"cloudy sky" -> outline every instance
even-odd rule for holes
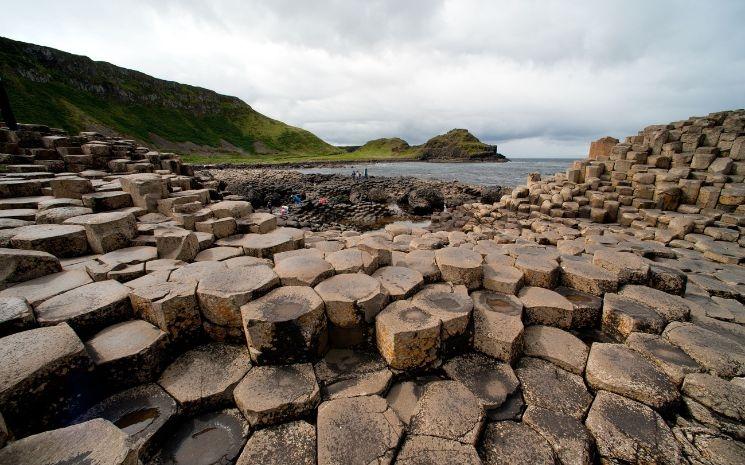
[[[307,129],[334,144],[360,144],[373,138],[399,136],[414,144],[454,127],[466,127],[484,141],[500,144],[500,151],[510,156],[584,156],[591,140],[606,135],[624,137],[649,124],[667,122],[720,110],[745,107],[745,0],[674,1],[652,0],[595,1],[467,0],[312,0],[119,1],[115,2],[0,0],[5,17],[0,35],[62,49],[171,80],[197,85],[240,97],[261,113]]]

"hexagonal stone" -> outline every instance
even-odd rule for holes
[[[91,181],[87,179],[76,177],[60,177],[55,179],[51,179],[49,184],[54,196],[58,198],[66,198],[81,199],[82,195],[95,191],[91,182]]]
[[[112,387],[126,387],[153,380],[161,368],[162,358],[167,342],[167,334],[144,320],[132,320],[113,325],[96,334],[93,338],[86,343],[86,348],[96,366],[97,373]]]
[[[483,285],[485,289],[506,294],[516,294],[523,284],[523,272],[515,267],[497,265],[487,263],[483,265]]]
[[[574,260],[564,259],[561,265],[561,285],[597,296],[601,296],[607,292],[616,292],[618,285],[618,279],[616,274],[598,266],[590,263],[579,260]]]
[[[40,211],[37,213],[35,219],[37,224],[61,224],[67,219],[79,216],[94,213],[90,208],[75,206],[67,206],[65,207],[60,207],[52,208]]]
[[[334,270],[331,264],[321,258],[306,256],[294,256],[277,262],[274,269],[284,286],[314,286],[326,279],[334,275]]]
[[[581,420],[584,416],[592,402],[592,397],[588,391],[581,376],[568,372],[549,362],[535,358],[525,357],[520,360],[515,371],[522,385],[523,395],[527,404],[555,411],[572,417]]]
[[[372,463],[386,465],[391,463],[403,433],[403,426],[400,419],[383,398],[376,396],[357,397],[337,399],[322,403],[318,409],[317,429],[318,443],[318,465],[366,465]],[[359,438],[366,438],[362,442]]]
[[[470,345],[470,339],[471,316],[473,308],[473,301],[468,295],[467,290],[464,285],[455,286],[445,283],[429,285],[415,295],[411,300],[412,304],[439,319],[441,323],[441,348],[443,353],[451,353],[466,350]]]
[[[312,359],[322,354],[326,349],[328,337],[327,324],[323,301],[312,288],[305,286],[285,286],[274,290],[263,296],[241,307],[242,322],[251,358],[255,363],[287,363]]]
[[[130,289],[114,280],[107,280],[84,285],[51,298],[38,305],[36,309],[37,321],[42,326],[52,326],[66,321],[82,338],[86,338],[107,326],[131,318],[132,312],[129,297]]]
[[[393,243],[385,237],[365,235],[361,238],[357,244],[357,248],[370,254],[375,259],[379,266],[390,266],[392,263],[392,252],[396,247]]]
[[[644,304],[632,299],[612,293],[607,293],[604,298],[603,306],[602,323],[601,327],[604,332],[617,340],[622,341],[626,339],[631,332],[643,332],[655,334],[660,334],[665,326],[665,320],[652,308]]]
[[[0,338],[18,332],[30,329],[36,324],[33,311],[24,298],[14,297],[7,297],[5,298],[0,298]]]
[[[640,463],[678,464],[682,462],[681,450],[670,429],[660,415],[646,405],[606,391],[598,391],[586,421],[586,425],[595,439],[600,456],[607,460],[615,460],[621,462]]]
[[[665,292],[645,286],[637,285],[626,285],[620,290],[619,295],[641,303],[653,309],[665,319],[665,323],[672,321],[683,321],[689,319],[690,309],[690,304],[684,299],[678,296],[669,294]]]
[[[223,326],[242,327],[240,307],[258,296],[263,294],[279,284],[279,279],[274,271],[267,266],[241,267],[212,273],[200,279],[197,289],[197,293],[203,316],[212,323]]]
[[[250,426],[237,409],[227,409],[222,411],[205,413],[195,417],[184,419],[174,425],[173,429],[160,446],[154,453],[150,463],[154,465],[218,464],[231,463],[238,457],[250,433]]]
[[[247,234],[242,237],[239,244],[243,247],[245,255],[263,258],[271,258],[276,253],[292,250],[296,248],[294,239],[289,235],[276,230],[266,234]]]
[[[195,224],[196,231],[212,234],[217,239],[230,236],[235,234],[238,228],[235,218],[230,217],[216,219],[214,218],[203,221],[197,221]]]
[[[333,325],[330,335],[333,341],[335,337],[333,330],[339,328],[353,332],[359,331],[365,333],[367,324],[372,323],[375,317],[386,304],[388,300],[388,294],[377,279],[363,274],[342,274],[331,277],[316,286],[315,290],[324,301],[328,318]],[[340,337],[340,344],[344,342],[345,337]],[[352,343],[356,338],[350,337]]]
[[[518,296],[523,305],[525,316],[525,320],[528,325],[533,325],[538,324],[563,328],[570,328],[573,318],[573,304],[561,295],[553,291],[539,287],[525,287],[520,290]]]
[[[703,373],[693,373],[686,376],[682,388],[682,393],[708,408],[714,412],[736,422],[743,422],[745,419],[745,387],[741,386],[718,377]]]
[[[258,430],[250,438],[235,465],[252,465],[256,464],[273,465],[283,465],[287,464],[300,465],[315,465],[317,452],[316,443],[316,431],[314,426],[305,421],[295,421]]]
[[[321,390],[323,400],[330,400],[345,397],[354,397],[368,395],[380,395],[388,389],[393,375],[384,361],[377,352],[357,351],[346,349],[331,349],[314,368]]]
[[[159,258],[168,258],[176,260],[189,261],[195,258],[197,254],[200,250],[199,241],[195,233],[179,228],[163,228],[155,230],[155,234],[157,249]]]
[[[745,348],[731,340],[711,331],[696,325],[688,323],[674,322],[668,325],[663,333],[663,337],[676,346],[680,348],[704,368],[722,377],[745,376]]]
[[[560,286],[553,290],[563,296],[570,301],[573,307],[572,322],[571,328],[580,328],[593,327],[597,326],[601,318],[603,299],[568,287]]]
[[[548,441],[554,450],[560,463],[567,464],[590,465],[594,463],[594,440],[582,422],[569,416],[539,407],[529,406],[523,416],[523,422],[535,430]]]
[[[29,304],[35,307],[47,299],[92,282],[92,280],[86,271],[78,269],[76,270],[64,271],[44,276],[17,284],[0,292],[0,298],[11,297],[25,298]]]
[[[207,261],[221,261],[236,257],[242,256],[243,252],[242,248],[236,247],[213,247],[200,251],[194,258],[194,262]]]
[[[474,335],[473,348],[501,361],[511,363],[517,359],[522,352],[523,342],[523,331],[524,327],[521,319],[523,308],[521,301],[514,296],[482,291],[478,291],[471,294],[474,305]]]
[[[134,310],[138,317],[149,322],[169,334],[173,341],[179,341],[188,340],[198,335],[201,330],[201,318],[196,295],[196,282],[159,282],[135,288],[130,292],[130,299]]]
[[[93,252],[102,254],[128,246],[130,242],[136,235],[136,220],[133,214],[122,212],[109,212],[107,213],[97,213],[75,217],[65,220],[65,224],[79,225],[85,228],[87,239],[91,249]]]
[[[557,286],[560,275],[560,269],[558,263],[548,256],[529,254],[522,254],[517,257],[514,266],[523,272],[525,285],[551,289]]]
[[[296,364],[294,365],[262,366],[253,368],[234,389],[233,394],[237,406],[252,426],[261,426],[281,423],[304,416],[313,410],[318,404],[320,400],[320,390],[311,364]]]
[[[131,443],[128,435],[108,421],[103,419],[95,419],[87,422],[34,435],[12,443],[0,450],[0,463],[32,465],[65,464],[83,463],[93,465],[133,465],[137,463],[138,457],[137,449]]]
[[[467,353],[449,360],[443,367],[445,373],[452,379],[461,383],[476,396],[483,408],[488,409],[494,409],[500,407],[511,394],[515,392],[519,385],[519,381],[509,364],[498,362],[491,358],[475,353]]]
[[[405,441],[396,459],[396,463],[402,465],[427,465],[435,463],[441,465],[482,465],[475,448],[471,445],[448,439],[429,436],[408,436]]]
[[[554,454],[548,442],[541,435],[525,424],[508,421],[489,423],[485,429],[483,440],[479,449],[484,465],[512,465],[516,464],[551,465],[555,464]]]
[[[5,248],[0,248],[0,288],[8,287],[7,285],[26,281],[58,272],[62,270],[59,259],[53,255],[47,252],[31,250],[21,250]]]
[[[435,259],[443,280],[455,285],[464,285],[469,289],[476,289],[481,287],[483,273],[481,265],[482,263],[482,256],[478,253],[463,247],[449,247],[440,249],[435,252]]]
[[[122,191],[107,191],[103,192],[96,192],[87,194],[83,194],[81,198],[83,205],[91,209],[96,212],[101,212],[119,209],[133,206],[132,198],[130,194]]]
[[[224,200],[216,203],[209,204],[208,208],[211,210],[216,218],[230,217],[237,218],[242,218],[246,217],[254,211],[250,203],[250,202],[238,200]]]
[[[91,368],[91,362],[80,339],[68,325],[64,323],[53,327],[33,329],[0,338],[0,402],[3,406],[3,415],[10,429],[19,437],[44,429],[66,418],[67,414],[81,401],[83,390],[70,389],[70,380],[75,377],[79,378]]]
[[[179,404],[185,412],[192,413],[228,406],[232,403],[233,389],[249,370],[251,366],[248,350],[244,347],[218,343],[209,343],[195,348],[183,354],[167,367],[159,378],[158,382]]]
[[[424,282],[424,278],[420,272],[409,268],[397,266],[385,266],[376,270],[372,276],[380,281],[383,287],[387,292],[392,300],[398,300],[410,297],[421,288]]]
[[[418,271],[423,275],[425,282],[430,283],[436,282],[441,280],[441,273],[439,268],[436,263],[435,256],[435,252],[431,250],[412,250],[404,255],[403,260],[395,265],[405,266]]]
[[[155,383],[138,386],[118,393],[103,400],[92,407],[75,421],[80,422],[101,418],[111,422],[129,436],[131,442],[136,450],[140,451],[149,449],[153,443],[152,439],[177,412],[177,402]]]
[[[676,386],[680,386],[686,374],[698,372],[702,371],[701,366],[679,348],[671,344],[659,336],[643,333],[631,333],[624,343],[638,352],[664,372],[673,382]]]
[[[378,350],[391,367],[399,369],[411,369],[427,366],[436,360],[440,344],[440,319],[408,301],[396,301],[385,308],[376,318],[376,338]]]
[[[239,257],[230,258],[222,262],[230,269],[239,267],[260,265],[273,266],[273,264],[271,260],[254,257],[241,256]]]
[[[133,246],[119,249],[105,254],[97,258],[104,263],[109,265],[141,263],[157,259],[157,248],[149,246]]]
[[[474,445],[478,439],[483,423],[484,414],[482,406],[478,398],[462,384],[456,381],[436,381],[426,385],[410,423],[410,432],[415,435],[423,435],[440,437]]]
[[[46,252],[59,257],[71,257],[83,255],[89,250],[85,229],[83,226],[67,224],[49,224],[45,225],[39,225],[25,226],[14,230],[15,234],[11,237],[10,242],[13,248],[28,250],[34,250]]]
[[[325,260],[331,264],[337,274],[348,273],[357,273],[361,271],[367,274],[372,273],[377,267],[377,262],[373,256],[366,252],[355,248],[350,248],[326,254]]]
[[[546,326],[537,325],[527,327],[524,332],[524,355],[539,358],[549,361],[568,371],[579,375],[583,374],[589,351],[588,347],[578,338],[572,334],[557,328]]]
[[[618,251],[606,248],[596,250],[593,257],[593,263],[610,271],[616,274],[620,283],[646,283],[649,273],[649,266],[642,257],[634,253]]]
[[[188,264],[172,271],[168,280],[174,282],[199,281],[212,274],[227,271],[228,267],[225,262],[211,261],[207,261],[203,262],[197,262]]]
[[[619,394],[646,404],[658,410],[666,410],[679,400],[679,394],[676,385],[659,369],[637,352],[622,344],[596,343],[592,345],[587,363],[586,376],[588,384],[595,390],[601,389]]]

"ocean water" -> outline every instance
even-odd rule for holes
[[[542,175],[552,175],[566,170],[574,160],[582,159],[578,158],[525,158],[517,159],[504,163],[481,162],[467,163],[436,163],[420,162],[366,163],[343,165],[331,167],[319,167],[296,169],[303,173],[338,174],[350,175],[353,170],[364,172],[366,167],[370,176],[412,176],[424,179],[434,179],[448,181],[458,181],[469,184],[511,187],[524,184],[529,173],[538,171]]]

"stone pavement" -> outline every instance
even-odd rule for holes
[[[591,464],[595,463],[726,464],[745,463],[745,273],[741,207],[717,201],[694,213],[663,209],[666,205],[635,202],[639,219],[600,224],[590,218],[532,208],[531,191],[514,204],[469,204],[448,215],[436,215],[432,231],[395,224],[364,234],[349,230],[308,231],[283,226],[213,181],[194,175],[177,157],[92,133],[70,136],[42,126],[23,125],[21,132],[0,130],[0,149],[7,171],[0,176],[0,344],[0,464],[321,464]],[[745,126],[742,111],[644,130],[623,158],[631,167],[692,151],[698,167],[707,147],[718,147],[702,178],[682,178],[730,192],[743,182],[737,171]],[[596,145],[584,173],[597,175],[583,193],[603,193],[603,209],[627,186],[634,206],[636,181],[598,169],[604,147]],[[588,180],[557,177],[540,188],[571,190]]]

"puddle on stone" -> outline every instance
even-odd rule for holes
[[[133,435],[142,431],[155,421],[159,415],[159,410],[156,408],[145,408],[132,411],[125,414],[115,421],[114,424],[128,434]]]
[[[238,411],[230,410],[226,411],[204,414],[185,421],[179,426],[166,441],[159,454],[159,463],[173,465],[220,465],[232,463],[238,455],[245,442],[248,432],[247,424],[240,419]]]
[[[305,307],[302,303],[288,300],[282,300],[280,301],[272,302],[271,311],[275,321],[286,321],[295,319],[304,313]]]
[[[433,294],[427,297],[427,301],[428,300],[439,309],[456,313],[462,312],[462,306],[458,300],[451,295],[447,293],[439,293],[437,294]]]
[[[414,323],[424,322],[428,320],[430,316],[429,314],[417,308],[409,308],[401,312],[400,317],[402,321]]]

